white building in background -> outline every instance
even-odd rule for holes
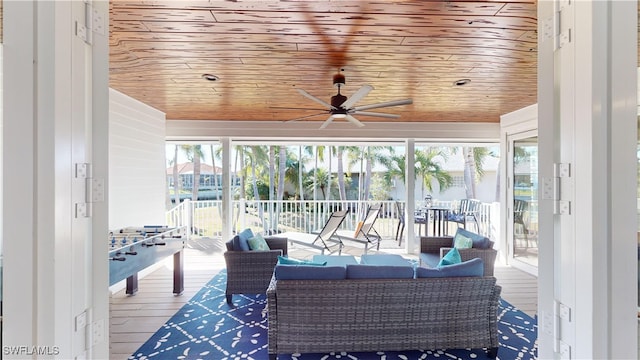
[[[424,199],[427,195],[431,195],[433,200],[450,201],[458,200],[467,198],[464,180],[464,162],[461,154],[456,156],[450,156],[446,162],[441,163],[442,169],[450,174],[453,179],[453,184],[450,188],[440,191],[439,184],[434,181],[432,185],[433,190],[431,193],[417,178],[415,190],[415,200],[419,201]],[[476,184],[476,194],[475,198],[482,202],[489,203],[496,202],[499,191],[498,183],[499,177],[498,170],[500,158],[491,156],[486,156],[483,166],[484,174]],[[392,189],[390,194],[393,200],[402,200],[406,191],[404,184],[401,179],[395,179],[395,185]]]

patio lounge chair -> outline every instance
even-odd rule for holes
[[[341,241],[352,241],[364,244],[364,254],[367,253],[369,246],[377,245],[376,249],[379,250],[381,237],[373,227],[374,224],[382,208],[382,203],[372,205],[368,207],[367,213],[362,223],[357,228],[355,232],[352,230],[337,230],[334,237]]]
[[[327,251],[330,254],[337,251],[340,255],[343,245],[343,243],[337,238],[333,236],[344,220],[349,210],[342,210],[340,211],[334,211],[324,225],[321,231],[316,234],[312,233],[294,232],[286,232],[277,235],[280,237],[286,237],[290,243],[302,245],[318,250],[323,254]]]

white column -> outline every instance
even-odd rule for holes
[[[406,151],[405,166],[406,172],[405,176],[406,182],[406,190],[405,197],[406,201],[405,212],[405,233],[407,237],[406,248],[407,253],[415,253],[419,252],[419,240],[416,238],[414,222],[415,202],[415,139],[407,139],[405,143]]]
[[[222,146],[222,173],[227,175],[222,177],[222,209],[221,220],[223,224],[222,229],[222,238],[225,242],[233,237],[232,221],[233,208],[232,206],[231,183],[231,140],[227,137],[219,139]]]

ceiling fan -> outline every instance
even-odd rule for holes
[[[360,128],[365,125],[352,115],[359,115],[379,117],[394,119],[400,117],[399,115],[375,112],[365,111],[367,110],[401,105],[412,104],[412,99],[404,99],[360,106],[353,106],[364,97],[374,88],[370,85],[366,84],[356,91],[352,96],[348,98],[340,93],[340,89],[345,83],[345,77],[341,74],[336,74],[333,78],[333,83],[338,89],[338,93],[331,97],[330,104],[321,99],[316,97],[301,89],[296,89],[300,94],[322,105],[327,108],[326,112],[330,114],[327,120],[321,125],[320,129],[324,129],[336,119],[345,119]],[[321,114],[315,114],[306,117],[316,116]]]

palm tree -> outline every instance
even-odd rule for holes
[[[346,193],[344,177],[343,158],[344,146],[339,146],[335,149],[337,157],[337,168],[338,166],[337,172],[338,188],[340,200],[345,201],[346,199]]]
[[[259,218],[262,224],[263,229],[267,232],[267,225],[264,218],[264,211],[260,202],[260,195],[257,184],[258,176],[257,169],[261,163],[266,163],[267,155],[264,147],[255,145],[256,146],[249,146],[248,148],[249,150],[247,154],[250,161],[254,199],[259,212]]]
[[[438,157],[446,160],[446,153],[442,149],[434,148],[428,148],[423,150],[416,150],[415,155],[415,170],[414,174],[415,178],[420,178],[422,182],[422,192],[424,193],[425,186],[429,191],[433,191],[433,182],[438,182],[441,191],[452,185],[453,180],[450,174],[442,169]],[[406,154],[395,155],[393,148],[388,156],[379,156],[377,160],[386,167],[387,171],[383,176],[385,183],[390,184],[394,178],[400,178],[406,184]]]
[[[219,155],[214,151],[214,147],[211,143],[210,148],[210,150],[212,159],[213,175],[213,187],[216,192],[216,197],[217,195],[218,185],[217,174],[216,161],[216,157]]]
[[[180,204],[180,189],[181,187],[180,180],[178,172],[178,145],[176,144],[174,148],[173,171],[174,193],[175,200],[175,204],[176,206]]]
[[[376,163],[383,163],[384,157],[389,158],[385,154],[393,152],[392,147],[375,146],[359,147],[351,146],[353,147],[348,147],[349,155],[349,168],[359,162],[360,166],[360,171],[358,191],[358,200],[367,200],[370,196],[370,191],[373,168]]]
[[[311,190],[315,190],[319,188],[322,193],[323,200],[327,198],[326,193],[327,186],[326,186],[329,182],[329,178],[330,178],[329,174],[327,170],[323,168],[315,168],[313,178],[307,184],[307,188]],[[318,186],[315,185],[318,184]]]
[[[315,163],[313,181],[313,197],[314,201],[316,201],[318,197],[317,198],[318,183],[319,185],[317,170],[318,172],[318,161],[324,161],[324,155],[325,147],[323,146],[314,146],[315,150],[314,149]]]
[[[198,192],[200,179],[201,165],[201,158],[204,156],[202,152],[201,145],[181,145],[181,147],[185,153],[187,157],[193,164],[193,173],[192,196],[192,200],[197,202],[198,198]]]
[[[453,178],[449,173],[443,170],[438,158],[441,158],[445,162],[447,158],[447,153],[441,149],[429,147],[422,150],[416,150],[415,157],[416,177],[420,177],[422,181],[422,192],[421,196],[424,197],[424,190],[425,186],[431,193],[433,190],[433,183],[434,181],[438,183],[441,191],[450,187],[453,183]]]
[[[486,147],[462,147],[462,154],[464,158],[464,177],[466,196],[467,198],[472,199],[476,198],[476,184],[479,179],[481,179],[484,174],[483,164],[485,158],[491,153]]]
[[[275,194],[274,190],[275,178],[275,146],[271,145],[269,147],[269,177],[268,182],[269,196],[268,194],[269,202],[269,215],[272,222],[271,227],[273,227],[274,213],[274,198]]]

